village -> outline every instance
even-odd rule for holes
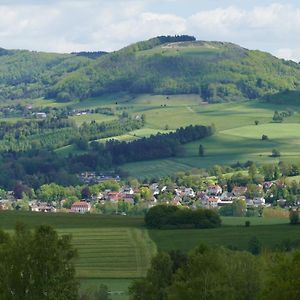
[[[282,181],[266,181],[261,184],[253,184],[246,186],[233,186],[230,192],[227,187],[216,183],[209,184],[204,188],[198,189],[186,186],[180,186],[173,184],[164,185],[160,183],[136,184],[123,184],[119,176],[96,175],[95,172],[86,172],[79,175],[85,185],[81,191],[80,197],[64,197],[58,198],[54,201],[48,201],[36,199],[17,199],[12,191],[7,192],[0,200],[0,210],[25,210],[34,212],[51,213],[77,213],[81,214],[90,213],[133,215],[143,214],[150,208],[156,205],[161,204],[172,205],[184,208],[192,209],[205,208],[219,210],[220,215],[232,215],[241,216],[254,215],[261,216],[262,212],[265,207],[276,206],[283,208],[289,208],[291,203],[284,199],[278,199],[275,201],[269,201],[274,197],[273,192],[273,188],[278,186],[282,188]],[[295,201],[292,206],[300,206],[300,201]],[[95,188],[101,186],[100,190]]]

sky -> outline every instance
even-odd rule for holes
[[[23,49],[53,52],[95,51],[114,51],[132,43],[160,35],[190,34],[201,40],[227,41],[235,43],[249,49],[256,49],[270,52],[277,57],[300,61],[300,0],[277,0],[273,1],[265,0],[234,0],[230,1],[224,0],[92,0],[0,0],[0,47],[8,49]]]

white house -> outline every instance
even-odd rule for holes
[[[89,203],[83,201],[79,201],[74,203],[73,204],[71,207],[71,212],[78,213],[85,213],[90,211],[91,207]]]
[[[222,188],[218,185],[210,185],[212,186],[208,186],[207,191],[208,194],[211,195],[221,195],[222,193]]]

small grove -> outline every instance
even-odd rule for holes
[[[186,209],[181,209],[175,206],[165,205],[158,205],[149,209],[145,216],[145,224],[150,228],[155,228],[157,229],[174,227],[179,228],[185,227],[206,228],[213,228],[221,226],[221,220],[217,212],[213,210],[209,209],[198,209],[194,210]]]

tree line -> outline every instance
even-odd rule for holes
[[[150,228],[157,228],[155,229],[174,227],[180,228],[181,227],[189,227],[193,226],[195,228],[213,228],[221,226],[221,220],[217,212],[213,210],[209,209],[199,209],[195,210],[187,209],[181,209],[176,206],[170,205],[158,205],[153,207],[148,210],[145,216],[145,224]]]

